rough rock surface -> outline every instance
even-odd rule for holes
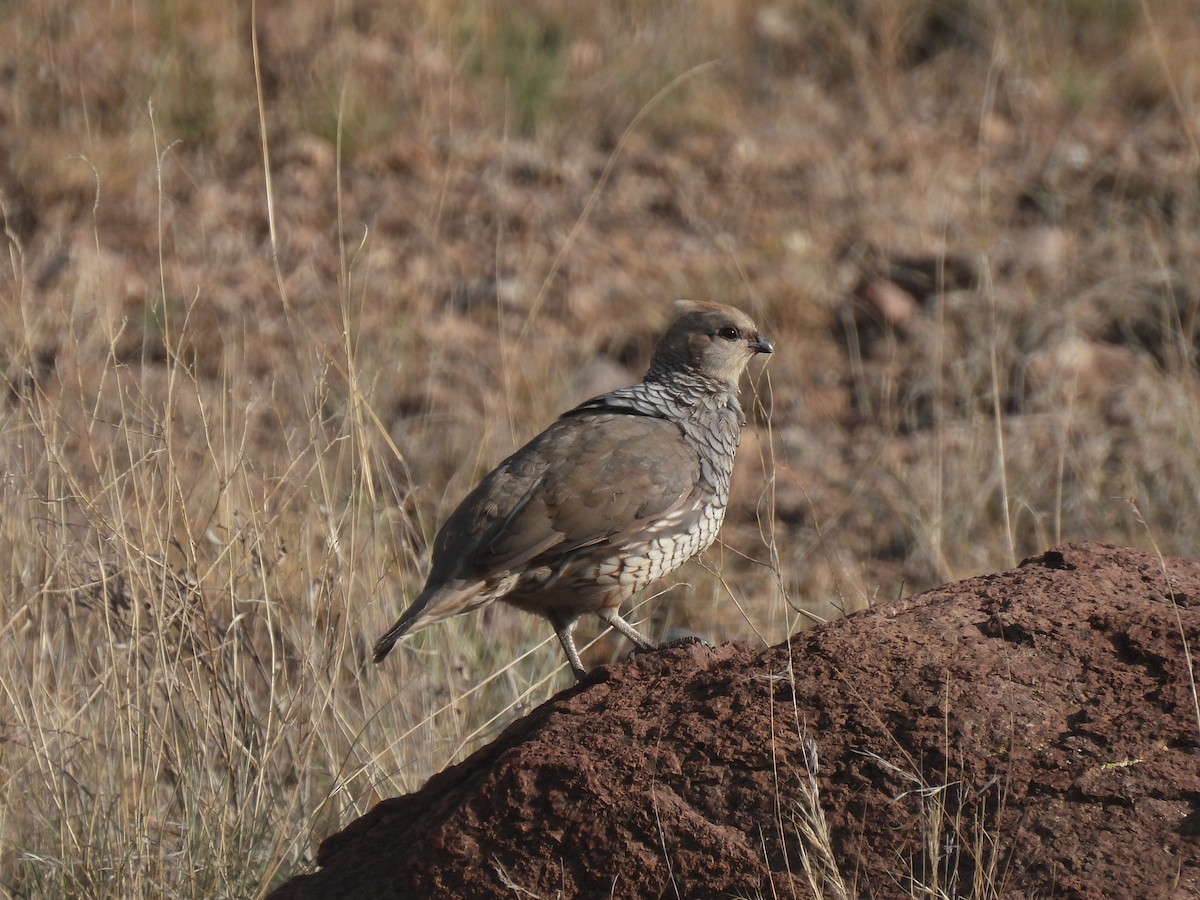
[[[1072,898],[1200,896],[1200,725],[1184,647],[1200,654],[1200,564],[1105,546],[1079,543],[1048,552],[1009,572],[970,579],[837,621],[765,651],[743,645],[682,648],[605,669],[515,723],[494,743],[433,778],[415,794],[385,801],[321,845],[318,872],[291,879],[274,898],[408,896],[658,897],[813,896],[810,878],[828,895],[880,897],[927,895]],[[822,837],[813,786],[828,832]]]

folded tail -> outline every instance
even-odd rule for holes
[[[415,602],[401,617],[375,644],[373,650],[373,662],[380,663],[388,654],[398,639],[404,635],[412,626],[421,613]]]
[[[464,586],[460,584],[453,586],[426,587],[385,634],[374,645],[372,657],[375,663],[381,662],[389,653],[397,641],[410,631],[419,630],[449,617],[470,611],[480,605],[479,584]]]

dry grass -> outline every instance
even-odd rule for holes
[[[194,1],[81,5],[52,0],[0,10],[0,188],[7,255],[0,279],[0,667],[0,890],[15,896],[253,896],[308,857],[317,840],[382,796],[414,787],[567,681],[545,625],[499,608],[414,636],[382,670],[366,665],[366,648],[420,583],[435,525],[478,475],[570,403],[636,375],[675,295],[719,298],[746,305],[776,337],[780,351],[757,383],[759,411],[745,444],[725,547],[648,608],[654,626],[773,642],[809,619],[1010,562],[1060,539],[1092,537],[1200,555],[1200,402],[1196,391],[1200,16],[1192,3],[813,2],[620,5],[423,3],[296,3],[257,10],[263,119],[256,110],[249,9]],[[855,286],[890,259],[972,259],[977,281],[931,293],[913,320],[841,328]],[[268,219],[260,125],[270,138],[273,215]],[[626,129],[667,83],[695,68],[638,122]]]
[[[1001,823],[1008,799],[1008,786],[1003,776],[993,776],[979,788],[951,778],[950,763],[959,751],[949,741],[949,706],[946,712],[942,770],[928,771],[897,743],[898,762],[864,750],[862,754],[903,787],[892,797],[892,803],[918,805],[921,849],[910,858],[897,860],[907,873],[851,871],[837,849],[838,842],[827,821],[821,784],[820,738],[812,734],[797,699],[794,671],[790,663],[786,672],[769,677],[790,682],[791,703],[771,704],[776,815],[771,837],[790,875],[806,884],[813,900],[847,900],[867,893],[944,900],[992,900],[1008,894],[1006,849],[1020,836],[1004,833]],[[782,764],[775,748],[789,742],[793,748],[788,755],[799,762]],[[764,856],[768,854],[764,833]]]

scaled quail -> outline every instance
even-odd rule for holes
[[[774,350],[745,313],[723,304],[677,301],[678,316],[658,342],[643,382],[594,398],[569,411],[494,469],[459,505],[437,535],[433,546],[431,571],[423,590],[374,648],[374,660],[380,663],[403,634],[499,600],[548,618],[578,680],[587,675],[572,637],[579,617],[593,612],[644,651],[658,648],[619,615],[620,606],[636,592],[711,546],[724,519],[733,464],[745,418],[738,400],[738,380],[752,357]]]

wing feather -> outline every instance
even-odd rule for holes
[[[464,499],[442,529],[434,546],[433,579],[486,579],[499,573],[532,566],[556,566],[563,560],[592,547],[626,543],[664,516],[693,507],[701,462],[676,425],[660,418],[619,412],[591,411],[563,417],[503,462]]]

